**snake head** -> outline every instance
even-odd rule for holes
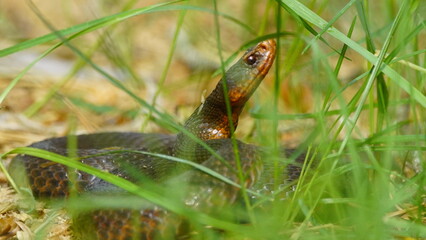
[[[196,136],[203,140],[216,139],[223,139],[231,137],[230,122],[232,121],[236,129],[238,121],[238,119],[243,107],[268,72],[272,65],[275,57],[276,48],[276,44],[274,40],[265,40],[246,51],[244,55],[225,73],[225,75],[212,92],[206,99],[188,119],[185,123],[185,128]],[[191,147],[183,146],[185,141],[189,144],[193,144],[191,140],[182,133],[178,135],[179,142],[183,142],[176,148],[183,149],[188,149]],[[227,105],[225,93],[230,101],[231,111],[231,117],[227,112]],[[225,81],[227,92],[224,91],[225,87]]]
[[[228,70],[225,77],[228,89],[228,94],[230,102],[232,106],[243,106],[253,93],[269,71],[274,61],[276,50],[276,44],[275,40],[269,39],[259,43],[255,46],[246,51],[240,60]]]

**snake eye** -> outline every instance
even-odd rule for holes
[[[245,61],[248,65],[253,65],[257,62],[257,58],[256,54],[252,54],[246,58]]]

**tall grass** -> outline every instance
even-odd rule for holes
[[[297,148],[295,156],[287,156],[290,163],[300,151],[308,152],[301,177],[291,190],[277,191],[276,196],[257,196],[254,202],[247,197],[244,206],[233,210],[226,208],[217,215],[190,210],[169,196],[177,193],[153,183],[144,188],[120,178],[41,150],[18,148],[4,154],[21,153],[38,156],[93,174],[159,206],[186,217],[194,224],[197,234],[193,238],[219,238],[218,232],[204,226],[225,230],[224,237],[236,239],[426,239],[426,134],[425,130],[426,106],[425,85],[426,75],[425,2],[412,0],[403,1],[383,0],[373,2],[354,0],[345,2],[334,0],[310,1],[283,0],[245,1],[218,1],[210,2],[193,0],[168,2],[132,9],[132,1],[122,6],[119,12],[58,31],[39,11],[39,16],[52,33],[16,44],[0,51],[0,58],[43,44],[50,46],[35,62],[61,48],[69,48],[77,57],[73,70],[39,102],[27,109],[28,116],[40,114],[40,110],[84,65],[91,67],[119,89],[127,94],[143,108],[149,110],[149,120],[173,132],[183,129],[171,112],[158,108],[156,102],[173,72],[174,54],[181,46],[177,39],[183,30],[203,45],[209,45],[212,52],[218,53],[222,68],[213,75],[222,73],[242,50],[264,38],[277,37],[278,52],[274,68],[246,110],[251,118],[243,117],[252,125],[240,123],[237,135],[246,141],[263,146]],[[128,60],[119,61],[123,54],[107,54],[99,49],[117,26],[138,15],[150,14],[159,19],[170,12],[176,13],[174,37],[170,41],[170,50],[163,52],[165,61],[158,89],[152,102],[139,96],[131,88],[133,80],[144,86],[144,79],[137,76]],[[116,79],[91,58],[95,53],[107,55],[113,65],[129,73],[127,79]],[[78,40],[100,29],[109,29],[98,36],[89,51],[83,51]],[[0,105],[33,65],[22,66],[22,71],[0,95]],[[110,205],[134,207],[133,202],[110,201]],[[69,209],[82,207],[79,201],[68,201]],[[130,26],[133,31],[144,31],[143,27]],[[191,77],[181,81],[191,85]],[[252,222],[248,226],[235,219]],[[208,39],[197,38],[198,31]],[[96,111],[96,106],[89,105],[89,110]],[[234,15],[235,6],[242,10]],[[276,157],[271,157],[271,161],[282,161]],[[210,171],[218,178],[224,177]]]

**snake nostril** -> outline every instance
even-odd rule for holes
[[[265,51],[269,50],[268,49],[268,44],[267,46],[266,42],[262,42],[259,46],[259,48]]]
[[[262,52],[274,51],[276,44],[275,40],[271,39],[267,40],[266,40],[262,42],[257,45],[257,49]]]

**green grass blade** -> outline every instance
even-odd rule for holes
[[[179,131],[187,136],[192,140],[202,146],[214,156],[222,162],[227,162],[204,142],[197,137],[182,126],[175,122],[175,120],[169,115],[160,111],[153,107],[144,100],[138,97],[135,93],[130,90],[120,81],[116,79],[101,68],[85,55],[77,48],[73,45],[67,39],[60,35],[57,36],[60,38],[64,44],[87,63],[95,70],[107,79],[114,85],[120,89],[134,99],[138,103],[154,113],[158,116],[157,120],[163,124],[178,131]],[[42,15],[35,5],[32,4],[31,7],[37,15],[54,33],[59,34],[54,28]]]
[[[67,157],[44,150],[30,147],[21,147],[10,151],[0,156],[0,160],[10,154],[24,154],[52,161],[94,175],[123,189],[135,195],[143,198],[157,205],[176,213],[184,216],[193,217],[195,216],[201,223],[214,226],[219,228],[238,232],[243,231],[244,227],[238,225],[233,223],[214,218],[205,214],[191,209],[182,204],[175,201],[163,195],[153,191],[149,191],[129,181],[117,176],[84,164],[72,158]],[[159,185],[157,188],[161,188]]]
[[[155,107],[157,99],[162,89],[168,73],[176,47],[179,34],[185,18],[186,12],[186,10],[182,11],[181,10],[178,20],[176,28],[167,57],[166,63],[161,74],[160,80],[159,81],[157,85],[157,89],[153,96],[151,106]],[[152,111],[150,110],[147,115],[148,116],[141,126],[141,130],[143,130],[146,126],[152,114]]]
[[[24,68],[24,70],[19,73],[10,83],[2,92],[0,95],[0,106],[4,100],[10,92],[16,85],[23,76],[38,62],[50,53],[61,45],[62,45],[60,42],[49,49],[39,56],[37,58]]]
[[[88,29],[92,31],[118,23],[132,17],[142,14],[152,13],[166,11],[191,10],[211,13],[215,12],[205,8],[186,5],[180,6],[179,5],[173,6],[168,6],[177,3],[186,1],[188,0],[177,0],[175,1],[167,2],[132,10],[125,11],[112,15],[72,26],[72,27],[61,30],[33,39],[17,44],[7,48],[0,50],[0,58],[29,48],[54,40],[58,39],[58,35],[65,36],[76,33],[85,31]],[[253,35],[256,35],[255,31],[245,24],[232,16],[218,12],[217,14],[241,26]]]
[[[278,0],[275,1],[278,1],[280,3],[283,8],[287,11],[302,25],[312,34],[315,36],[318,35],[318,32],[309,25],[305,20],[305,19],[299,17],[296,12],[293,11],[292,8],[283,3]],[[330,45],[324,38],[320,37],[318,38],[327,46],[335,52],[339,54],[340,54],[337,50]]]
[[[403,40],[395,47],[395,49],[390,52],[387,57],[386,61],[387,63],[389,59],[394,59],[400,51],[418,35],[420,31],[424,29],[426,26],[426,21],[423,21],[422,23],[415,27],[415,29],[405,36]],[[423,49],[423,52],[426,51],[426,49]],[[399,58],[403,58],[405,57],[401,57]]]
[[[334,70],[335,75],[337,76],[340,71],[341,66],[343,62],[344,58],[345,55],[348,47],[345,43],[343,47],[342,46],[341,55],[339,57],[338,62],[337,60],[336,66]],[[355,16],[352,22],[347,35],[348,38],[351,38],[352,36],[353,31],[355,27],[357,17]]]
[[[376,77],[380,72],[381,66],[385,58],[386,53],[389,47],[392,37],[398,26],[403,14],[408,6],[406,0],[401,7],[394,21],[383,46],[381,50],[378,58],[374,65],[372,72],[362,93],[360,100],[353,117],[354,121],[346,133],[341,146],[338,153],[342,153],[350,137],[355,126],[354,122],[357,122],[361,113],[364,104],[370,91]],[[379,104],[379,108],[381,107]]]
[[[389,103],[389,92],[383,74],[379,74],[377,77],[377,82],[376,89],[378,108],[378,119],[376,129],[376,131],[381,131],[381,130],[383,126],[384,119],[388,109]]]
[[[310,41],[302,52],[303,55],[308,49],[309,49],[313,42],[319,40],[317,39],[321,38],[324,33],[349,9],[355,2],[360,1],[358,0],[351,0],[348,4],[344,5],[346,6],[340,10],[327,24],[314,38]],[[341,56],[343,55],[344,57],[344,53],[342,53]]]
[[[227,85],[225,68],[222,51],[222,43],[221,36],[219,19],[218,14],[214,14],[214,20],[216,40],[219,59],[221,64],[219,65],[223,75],[222,82],[224,96],[224,100],[226,104],[226,111],[228,119],[232,119],[232,113],[230,101],[228,93],[228,87]],[[231,135],[231,139],[232,147],[236,163],[238,178],[241,183],[246,182],[246,177],[242,171],[242,167],[240,155],[237,144],[237,141],[234,134],[235,126],[233,121],[229,121],[229,127]],[[251,210],[251,202],[250,202],[246,187],[242,183],[241,193],[247,210],[250,218],[252,222],[256,222],[252,211]],[[213,5],[215,13],[218,12],[217,1],[213,0]]]
[[[426,109],[426,96],[424,95],[409,82],[403,77],[390,67],[385,64],[382,70],[390,79],[402,89],[406,92],[416,101],[422,106]],[[297,0],[280,0],[281,3],[289,7],[296,13],[307,21],[310,22],[318,27],[322,28],[326,26],[327,22],[319,16],[313,12]],[[352,49],[364,57],[368,61],[373,64],[377,63],[378,58],[373,54],[364,48],[356,42],[350,39],[342,33],[333,27],[328,29],[328,34],[348,45]]]
[[[420,55],[426,53],[426,49],[422,49],[422,50],[415,51],[408,54],[403,55],[392,59],[391,63],[394,63],[409,58]]]
[[[48,42],[53,40],[58,39],[58,34],[61,36],[65,36],[76,33],[81,32],[85,30],[90,29],[94,30],[117,23],[129,18],[145,13],[170,10],[170,8],[166,8],[167,5],[178,3],[183,1],[181,0],[167,2],[136,9],[130,10],[91,21],[76,25],[69,28],[48,34],[31,40],[20,43],[6,49],[0,50],[0,57],[4,57],[13,53],[21,51],[28,48]]]
[[[365,40],[366,40],[367,48],[371,53],[374,53],[375,52],[375,48],[371,33],[369,28],[369,24],[367,19],[366,12],[364,6],[364,2],[362,1],[358,1],[356,6],[357,8],[358,16],[360,17],[360,21],[366,35]]]

